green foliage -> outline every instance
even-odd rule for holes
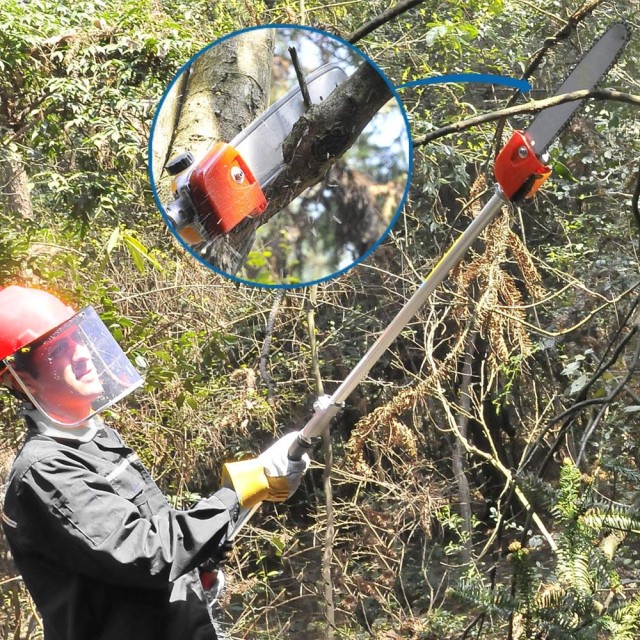
[[[442,288],[374,367],[333,427],[337,529],[333,542],[337,637],[423,639],[465,637],[615,640],[639,637],[640,518],[635,507],[639,473],[636,387],[634,377],[594,430],[580,469],[550,460],[540,481],[540,459],[581,439],[591,406],[563,431],[545,420],[578,398],[627,311],[627,291],[637,281],[636,233],[629,210],[639,154],[640,124],[633,107],[601,102],[588,105],[551,151],[555,174],[535,200],[514,217],[548,289],[543,301],[524,299],[527,322],[545,337],[532,358],[506,360],[489,381],[482,354],[474,363],[469,411],[458,406],[465,368],[462,359],[447,359],[466,334],[453,328],[450,284]],[[275,323],[266,365],[275,390],[269,399],[260,368],[265,326],[274,300],[262,291],[232,284],[201,267],[174,244],[153,203],[146,173],[147,140],[156,105],[173,74],[196,51],[219,36],[259,22],[306,22],[346,35],[390,5],[382,0],[328,3],[278,0],[274,3],[99,0],[71,2],[3,0],[0,47],[0,168],[24,166],[34,217],[29,220],[14,209],[4,175],[0,197],[0,284],[14,282],[51,288],[77,307],[92,303],[145,378],[145,386],[106,416],[140,455],[176,506],[183,507],[216,489],[222,460],[256,454],[280,432],[305,424],[314,396],[307,325],[308,291],[288,292]],[[329,391],[342,381],[468,221],[465,208],[470,182],[492,162],[494,124],[442,139],[418,150],[411,193],[395,234],[362,267],[318,288],[316,327],[321,373]],[[460,72],[520,74],[533,54],[578,5],[564,0],[545,6],[502,0],[457,0],[436,6],[426,2],[359,42],[396,84],[431,75]],[[237,547],[226,619],[245,637],[327,637],[320,572],[326,517],[322,484],[316,463],[300,495],[285,506],[264,509]],[[462,461],[470,488],[473,532],[465,532],[451,459],[455,437],[432,386],[410,398],[392,417],[416,438],[417,458],[409,464],[387,455],[391,420],[368,434],[364,452],[371,472],[364,476],[344,452],[357,420],[419,386],[434,372],[454,418],[468,418],[475,439],[509,469],[518,469],[517,482],[559,547],[554,554],[482,459],[469,452]],[[402,91],[414,135],[504,105],[511,92],[496,87],[454,86]],[[532,79],[537,98],[553,90],[569,65],[605,23],[622,16],[636,20],[633,2],[604,3],[569,42],[559,42]],[[38,637],[38,622],[1,548],[0,638]],[[15,450],[22,434],[11,397],[0,391],[0,452]],[[256,250],[251,263],[262,282],[273,282],[272,256],[296,259],[289,238],[278,236],[275,249]],[[607,85],[634,91],[640,54],[635,36],[619,67],[608,78]],[[590,399],[606,397],[626,373],[627,352],[590,388]],[[477,410],[485,400],[514,413],[497,435],[481,422],[492,412]],[[360,152],[365,167],[382,152],[373,139]],[[627,538],[607,554],[604,543],[619,534]],[[529,117],[510,120],[507,127],[526,126]],[[471,563],[461,566],[461,552],[469,549]]]
[[[554,521],[554,538],[558,546],[553,571],[544,571],[536,546],[523,547],[520,542],[512,542],[508,548],[512,574],[510,584],[491,584],[484,576],[471,572],[460,580],[453,591],[454,596],[486,615],[508,619],[516,637],[552,639],[561,638],[580,640],[607,638],[633,638],[640,629],[640,613],[638,596],[625,597],[620,575],[622,565],[613,558],[608,559],[603,552],[603,538],[612,530],[635,532],[639,530],[639,515],[630,508],[623,508],[596,497],[594,478],[581,473],[568,458],[561,466],[559,483],[550,506]],[[539,482],[524,482],[523,486],[533,486],[540,493]],[[548,498],[549,486],[543,492]]]
[[[91,225],[133,220],[154,211],[145,174],[146,140],[155,106],[174,72],[204,42],[193,39],[191,32],[166,14],[153,12],[149,3],[140,1],[100,3],[81,1],[72,5],[44,0],[28,3],[9,0],[3,4],[4,25],[0,39],[0,60],[3,66],[0,89],[7,107],[0,118],[2,146],[10,153],[13,162],[24,162],[29,168],[33,205],[39,219],[46,218],[47,211],[56,211],[61,219],[67,216]]]

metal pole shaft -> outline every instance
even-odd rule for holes
[[[299,460],[311,444],[311,438],[322,434],[329,426],[332,418],[340,411],[341,405],[351,393],[366,376],[370,370],[439,284],[443,282],[452,269],[458,264],[466,252],[497,214],[506,201],[500,189],[496,187],[496,192],[466,230],[458,238],[430,273],[426,279],[371,347],[331,397],[328,404],[317,409],[312,417],[302,430],[298,441],[289,449],[289,459]],[[259,504],[248,510],[243,508],[229,538],[231,541],[237,535],[260,505]]]
[[[506,201],[499,188],[471,224],[458,238],[430,273],[424,282],[416,291],[355,367],[332,395],[328,409],[318,410],[303,429],[301,435],[304,441],[322,434],[338,411],[340,406],[367,375],[370,370],[438,286],[444,281],[453,268],[457,265],[473,243],[498,213]]]

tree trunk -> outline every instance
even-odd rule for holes
[[[171,199],[171,177],[162,170],[167,160],[188,150],[197,158],[205,153],[214,142],[231,140],[268,106],[269,100],[274,32],[269,29],[259,29],[240,34],[213,47],[200,56],[174,85],[166,99],[158,119],[153,141],[153,172],[159,197],[163,203]],[[234,274],[242,263],[242,254],[246,255],[253,241],[254,231],[250,228],[232,244],[223,236],[215,238],[215,251],[207,250],[209,244],[193,247],[216,267]]]
[[[153,162],[152,166],[153,180],[158,190],[158,194],[162,202],[166,202],[170,200],[171,193],[170,188],[170,180],[160,180],[170,156],[174,133],[179,123],[182,107],[184,100],[189,77],[189,73],[182,73],[168,92],[158,116],[153,141],[151,146]]]
[[[213,47],[197,59],[191,67],[187,89],[179,123],[176,129],[172,149],[174,156],[188,149],[195,155],[205,151],[215,142],[220,140],[229,141],[243,129],[268,105],[274,40],[273,30],[259,29],[240,34]]]
[[[23,218],[33,219],[33,209],[30,191],[28,175],[24,164],[18,154],[11,154],[5,158],[0,166],[0,173],[2,180],[2,193],[7,197],[7,212]]]

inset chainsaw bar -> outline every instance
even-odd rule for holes
[[[283,144],[295,124],[307,111],[299,86],[292,89],[259,116],[229,143],[216,143],[196,162],[189,152],[172,159],[166,166],[167,172],[175,177],[171,188],[175,199],[164,208],[170,224],[187,244],[194,245],[230,231],[246,218],[259,216],[268,205],[262,190],[284,169]],[[312,104],[324,101],[348,76],[336,62],[321,67],[305,78]]]

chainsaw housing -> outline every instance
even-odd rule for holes
[[[515,131],[510,139],[497,156],[494,167],[495,177],[506,198],[511,201],[515,201],[532,197],[547,179],[553,170],[538,158],[526,133],[519,131]]]
[[[217,143],[191,173],[189,179],[189,184],[191,200],[208,235],[226,234],[247,217],[256,217],[266,209],[267,201],[251,170],[237,150],[229,144]]]

